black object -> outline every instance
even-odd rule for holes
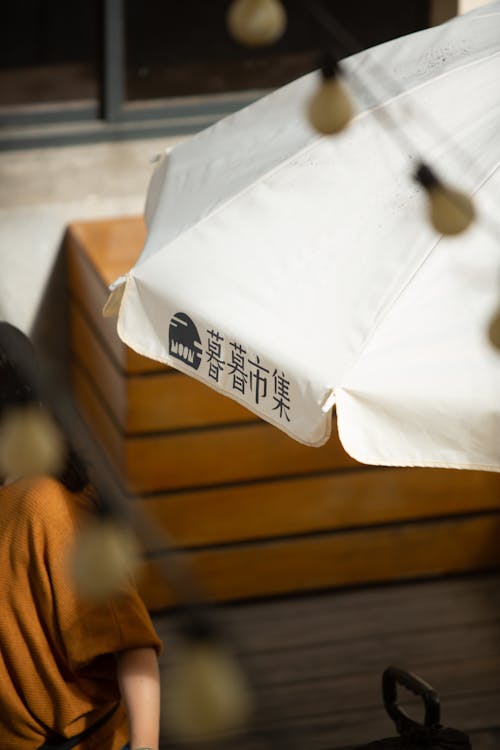
[[[384,705],[388,714],[395,723],[400,736],[374,741],[356,750],[472,750],[469,738],[466,734],[455,729],[442,727],[440,723],[440,703],[438,695],[434,689],[419,677],[407,671],[391,666],[383,673],[382,682],[382,689]],[[408,715],[398,704],[397,688],[398,684],[403,686],[416,695],[422,698],[425,708],[425,716],[423,724],[411,719]]]
[[[85,730],[78,734],[70,738],[66,738],[58,735],[54,736],[38,748],[38,750],[71,750],[71,748],[75,747],[109,721],[117,709],[119,704],[115,704],[113,708],[96,722]]]

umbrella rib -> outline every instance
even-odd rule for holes
[[[358,52],[362,45],[334,16],[314,0],[302,0],[303,4],[323,27],[331,34],[336,43],[351,55]],[[403,90],[397,80],[388,72],[387,68],[365,54],[363,64],[370,63],[375,78],[385,84],[385,89],[392,97],[384,102],[384,106],[397,100],[401,97],[414,92],[434,81],[483,62],[485,58],[466,62],[458,68],[443,73],[408,90]],[[477,162],[451,138],[450,134],[443,130],[425,108],[415,106],[413,101],[408,109],[414,120],[425,126],[437,141],[445,139],[452,144],[458,158],[462,160],[464,168],[476,171]],[[412,141],[398,125],[396,119],[385,110],[382,114],[380,106],[364,111],[371,111],[381,124],[399,144],[404,152],[407,148],[414,153],[421,161],[425,161]],[[362,96],[371,91],[356,71],[348,70],[347,77],[351,78],[360,91]],[[500,238],[500,224],[489,216],[488,222],[490,229],[494,227],[494,239]],[[500,51],[489,56],[489,60],[499,56]],[[487,16],[498,16],[500,13],[492,13]],[[453,203],[456,199],[451,194],[450,198]]]

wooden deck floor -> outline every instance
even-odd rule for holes
[[[260,688],[259,726],[285,727],[291,732],[285,743],[304,750],[350,748],[396,733],[383,708],[380,693],[380,675],[386,666],[393,664],[410,669],[432,684],[441,696],[443,724],[464,730],[470,734],[474,750],[500,749],[500,574],[485,575],[338,591],[218,607],[219,622],[233,635],[241,656]],[[175,616],[155,616],[155,623],[165,645],[165,659],[176,649]],[[241,738],[236,747],[255,747],[255,739]],[[259,741],[258,745],[264,749],[267,741]],[[416,710],[416,718],[420,718],[423,712]]]

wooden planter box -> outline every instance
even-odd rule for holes
[[[118,473],[127,491],[136,493],[155,520],[184,551],[203,585],[215,599],[223,600],[485,568],[500,563],[497,540],[500,530],[500,476],[490,473],[428,469],[388,469],[361,466],[345,453],[335,431],[329,442],[320,449],[301,446],[236,403],[183,374],[134,353],[121,343],[116,333],[116,319],[104,319],[100,313],[107,297],[107,286],[135,263],[146,234],[141,218],[73,223],[67,233],[71,327],[71,366],[74,395],[95,436]],[[146,562],[141,587],[149,607],[158,610],[175,602],[152,562]]]

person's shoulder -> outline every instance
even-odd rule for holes
[[[15,509],[16,514],[59,526],[84,513],[91,511],[91,500],[83,493],[73,493],[57,480],[49,476],[39,476],[19,480],[5,487],[2,491],[5,495],[7,503]]]

